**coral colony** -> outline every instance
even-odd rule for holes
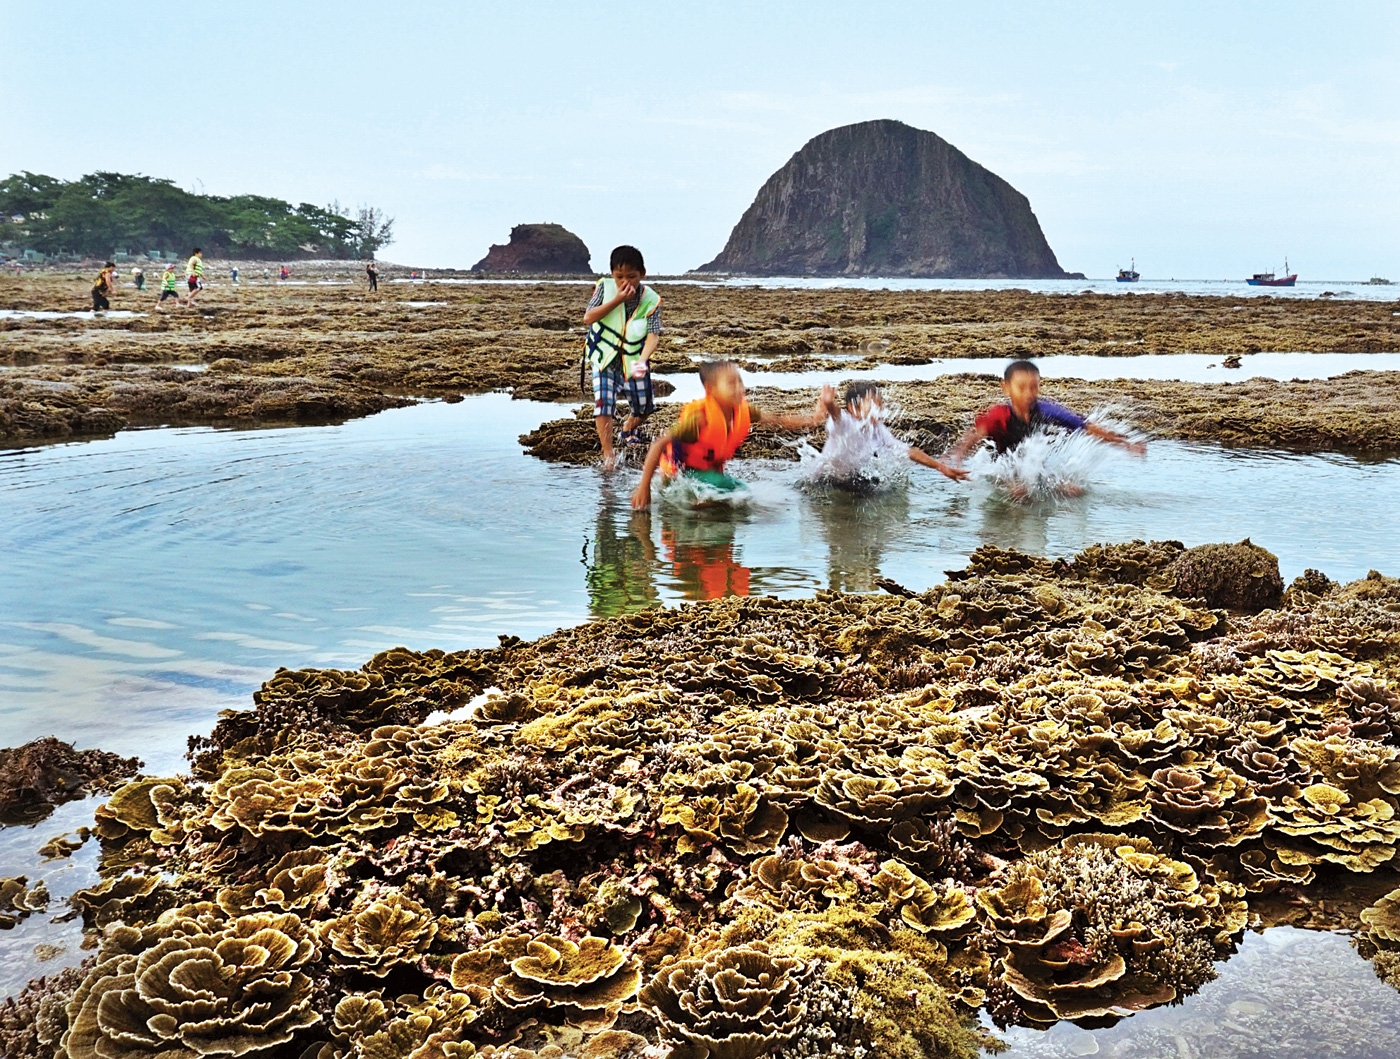
[[[1400,662],[1400,582],[1375,575],[1342,587],[1311,571],[1285,591],[1273,555],[1247,542],[1186,550],[1174,541],[1095,546],[1064,562],[985,547],[945,583],[920,594],[728,599],[625,616],[482,652],[384,652],[359,671],[279,671],[246,711],[226,714],[209,739],[191,739],[189,775],[126,781],[97,813],[102,880],[73,898],[97,948],[85,965],[36,984],[9,1006],[7,1053],[106,1059],[177,1056],[427,1059],[668,1056],[680,1059],[972,1056],[984,1041],[978,1010],[1000,1025],[1095,1024],[1185,996],[1205,983],[1274,890],[1345,885],[1393,862],[1400,834],[1400,698],[1391,685]],[[1357,948],[1400,985],[1400,890],[1362,912]],[[19,878],[0,883],[5,924],[45,905],[46,895]]]

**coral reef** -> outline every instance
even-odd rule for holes
[[[1002,1024],[1103,1023],[1195,991],[1265,907],[1302,907],[1310,890],[1378,894],[1392,887],[1400,829],[1400,581],[1376,574],[1344,586],[1316,579],[1261,612],[1234,579],[1258,563],[1196,562],[1183,589],[1186,550],[1174,542],[1128,542],[1054,561],[989,547],[926,593],[731,598],[622,616],[487,650],[381,653],[358,671],[282,671],[190,751],[189,776],[133,778],[96,813],[102,879],[71,899],[99,951],[80,981],[44,993],[67,1059],[155,1054],[306,1055],[311,1059],[572,1056],[972,1057],[986,1041],[977,1010]],[[1365,915],[1361,945],[1383,973],[1395,965],[1394,894]],[[16,1052],[51,1059],[52,1031]]]
[[[71,744],[49,737],[34,740],[20,747],[0,749],[0,825],[37,822],[47,816],[55,806],[90,794],[108,791],[135,773],[143,765],[137,758],[125,758],[100,750],[76,751]]]

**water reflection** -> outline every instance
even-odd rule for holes
[[[870,495],[859,496],[838,488],[810,490],[806,498],[806,509],[819,525],[827,547],[827,587],[834,590],[852,592],[872,592],[877,590],[886,548],[910,522],[911,504],[907,490],[901,489]]]
[[[1360,958],[1342,934],[1277,927],[1243,937],[1238,953],[1218,966],[1219,977],[1182,1002],[1138,1013],[1104,1029],[1084,1029],[1066,1021],[1047,1030],[1017,1029],[999,1035],[1010,1045],[1002,1059],[1060,1059],[1094,1055],[1116,1059],[1316,1059],[1391,1059],[1400,1054],[1400,994],[1377,978],[1370,964]]]

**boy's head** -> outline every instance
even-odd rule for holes
[[[698,368],[699,375],[707,396],[711,397],[727,411],[737,408],[745,399],[745,388],[737,364],[731,360],[701,362]]]
[[[202,255],[202,248],[198,247],[195,247],[192,252],[192,255],[197,256]]]
[[[1001,387],[1016,414],[1023,419],[1028,417],[1038,397],[1040,378],[1039,369],[1029,360],[1017,360],[1008,365],[1005,370]]]
[[[104,266],[104,270],[114,270],[116,266],[113,261],[107,261]]]
[[[881,389],[877,383],[869,381],[857,381],[849,384],[844,394],[844,403],[847,410],[853,414],[866,419],[873,413],[879,412],[883,406]]]
[[[610,271],[615,281],[622,284],[638,285],[647,274],[642,253],[635,247],[628,245],[622,245],[613,249],[610,256]]]

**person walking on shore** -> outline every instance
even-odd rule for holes
[[[116,283],[115,279],[116,267],[114,262],[107,261],[93,283],[92,292],[93,312],[110,310],[109,295],[114,292]]]
[[[144,291],[145,278],[144,271],[139,265],[132,269],[133,280],[135,288],[139,291]]]
[[[158,311],[165,300],[172,298],[176,301],[178,307],[181,303],[178,288],[178,276],[175,263],[170,261],[166,266],[162,276],[162,287],[154,308]]]
[[[366,263],[366,273],[370,291],[373,292],[377,291],[378,277],[378,271],[373,261]]]
[[[198,293],[204,289],[202,248],[196,247],[187,263],[187,284],[189,293],[186,302],[186,307],[193,307]]]

